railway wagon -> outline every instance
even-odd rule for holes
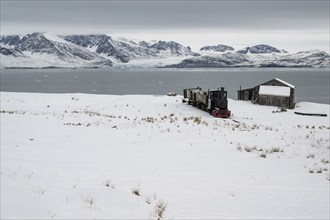
[[[188,104],[190,104],[194,106],[195,106],[194,100],[196,100],[195,96],[195,92],[193,91],[201,90],[201,88],[199,87],[195,88],[191,88],[185,89],[183,91],[184,98],[183,102],[188,102]]]

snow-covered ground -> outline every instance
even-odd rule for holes
[[[223,218],[248,219],[329,219],[329,112],[329,105],[310,103],[297,103],[297,109],[279,113],[275,107],[253,105],[249,102],[229,100],[229,106],[235,120],[214,118],[208,114],[191,106],[181,103],[182,96],[124,95],[48,94],[14,93],[1,92],[1,219],[57,219],[116,219],[120,218],[147,219],[156,219],[160,217],[175,219],[219,219]],[[304,112],[327,113],[328,117],[316,117],[296,115],[294,111]]]

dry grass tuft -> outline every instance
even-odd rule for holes
[[[140,194],[140,189],[138,185],[137,187],[133,187],[131,190],[133,195],[134,194],[138,196],[142,196]]]
[[[315,154],[309,153],[311,154],[308,154],[306,158],[313,158],[311,159],[315,158]]]
[[[194,123],[200,124],[201,122],[201,117],[194,117]]]
[[[325,164],[329,163],[329,160],[327,159],[323,159],[325,158],[321,159],[321,161],[324,165]]]
[[[95,204],[96,202],[95,198],[90,195],[89,195],[85,198],[85,203],[90,207],[88,208],[92,208]]]
[[[106,187],[114,189],[115,187],[115,185],[110,181],[112,180],[107,180],[104,182],[104,186],[106,186]]]
[[[163,218],[164,216],[165,211],[167,207],[167,203],[163,202],[165,201],[159,200],[161,201],[158,201],[155,207],[155,214],[157,218],[157,220],[159,220]]]

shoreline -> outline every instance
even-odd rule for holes
[[[60,93],[56,92],[42,92],[44,91],[39,92],[35,92],[17,91],[1,91],[0,89],[0,94],[3,93],[8,93],[27,94],[36,94],[55,95],[76,95],[74,94],[80,95],[78,94],[85,95],[92,95],[111,96],[151,96],[158,97],[167,96],[167,94],[113,94],[101,93],[97,93],[97,91],[94,91],[94,93],[87,93],[79,92],[75,93],[69,92]],[[308,101],[302,101],[304,100],[297,102],[294,104],[305,103],[309,103],[323,105],[329,105],[330,107],[330,103],[324,103]],[[252,103],[251,101],[237,100],[238,99],[227,98],[234,101],[240,101],[248,103]],[[178,97],[181,97],[183,100],[183,96],[180,94],[175,95]],[[269,106],[272,107],[276,108],[276,106]]]

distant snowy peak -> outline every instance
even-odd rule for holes
[[[80,46],[88,49],[97,53],[97,54],[101,54],[107,57],[112,57],[121,62],[128,62],[129,58],[129,54],[128,54],[121,48],[117,46],[115,41],[109,36],[102,34],[100,35],[71,35],[63,36],[63,38],[67,41]]]
[[[78,58],[83,60],[104,59],[99,56],[88,51],[74,44],[69,43],[62,38],[54,34],[48,33],[41,33],[35,32],[37,33],[28,34],[20,39],[16,35],[4,37],[0,39],[0,43],[4,45],[12,46],[15,50],[23,52],[27,52],[31,54],[46,54],[55,56],[60,59],[64,60],[72,58]]]
[[[277,53],[286,53],[288,52],[284,50],[280,50],[274,47],[267,45],[263,44],[259,44],[259,45],[252,46],[250,47],[246,47],[242,49],[237,51],[237,53],[244,54],[258,54]],[[233,52],[234,50],[234,48],[233,47],[221,44],[217,45],[209,46],[205,46],[200,49],[201,51],[220,52]]]
[[[202,51],[212,51],[221,52],[234,51],[234,48],[233,47],[221,44],[217,45],[211,46],[205,46],[199,49]]]
[[[133,59],[163,58],[177,56],[190,56],[195,55],[189,47],[185,47],[178,43],[171,41],[168,42],[164,41],[152,42],[140,41],[129,39],[121,38],[112,38],[111,36],[103,35],[70,35],[62,37],[68,41],[86,48],[90,49],[94,48],[95,52],[99,54],[102,54],[108,57],[113,57],[119,61],[125,63]]]
[[[37,33],[28,34],[22,37],[23,38],[18,38],[16,35],[3,37],[0,38],[0,44],[4,46],[13,48],[13,49],[22,53],[27,57],[33,58],[34,62],[39,59],[41,63],[45,64],[45,62],[51,66],[64,67],[94,66],[95,65],[112,65],[111,62],[103,57],[86,49],[75,44],[69,42],[58,36],[54,34],[48,33],[43,33],[35,32]]]
[[[21,39],[18,35],[9,35],[7,36],[0,36],[0,43],[4,45],[10,46],[14,46],[18,44],[19,44],[19,43]]]
[[[31,33],[33,34],[28,34],[21,39],[15,46],[15,49],[21,51],[27,51],[33,53],[42,53],[55,54],[61,56],[63,55],[59,49],[55,46],[54,42],[53,42],[49,40],[41,33]]]
[[[167,42],[165,41],[159,41],[147,47],[154,50],[157,54],[161,54],[165,52],[172,56],[198,56],[199,54],[192,52],[190,47],[185,47],[182,45],[176,42],[172,41]]]
[[[182,52],[180,50],[182,47],[183,46],[175,42],[171,41],[168,42],[164,41],[158,41],[158,42],[148,47],[151,48],[157,51],[157,52],[162,51],[170,50],[174,53],[178,52]]]
[[[287,51],[282,51],[274,47],[268,45],[262,44],[258,45],[256,45],[251,47],[247,47],[243,49],[237,51],[237,53],[246,54],[250,53],[253,54],[259,54],[276,53],[280,53],[285,52]]]

